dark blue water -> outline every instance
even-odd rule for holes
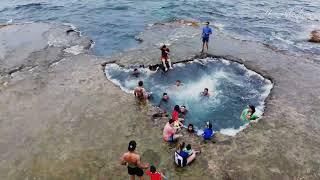
[[[208,59],[210,58],[185,64],[180,63],[174,67],[174,69],[166,73],[162,71],[152,72],[140,67],[141,75],[137,78],[132,76],[132,69],[128,69],[122,68],[115,64],[107,65],[106,70],[107,77],[126,91],[132,93],[132,90],[136,87],[139,80],[144,81],[144,85],[147,91],[153,92],[152,104],[158,106],[163,93],[168,93],[171,103],[170,102],[169,112],[172,112],[174,105],[185,105],[189,111],[187,114],[185,124],[192,123],[198,127],[202,128],[206,121],[212,122],[214,130],[221,130],[228,134],[233,134],[240,129],[245,124],[239,118],[242,110],[249,104],[253,104],[257,106],[258,113],[262,114],[264,102],[272,87],[271,81],[265,79],[261,76],[252,71],[248,70],[242,65],[224,60],[218,59]],[[209,88],[210,97],[202,97],[200,94],[204,88]],[[182,81],[182,86],[178,88],[175,85],[176,80]]]
[[[272,45],[284,51],[292,53],[307,53],[320,54],[319,45],[313,44],[306,42],[310,31],[320,26],[320,1],[310,0],[266,0],[262,1],[240,0],[234,0],[230,1],[222,0],[125,0],[71,0],[67,1],[57,0],[2,0],[0,3],[0,23],[5,23],[12,20],[13,22],[42,21],[72,23],[81,31],[86,35],[90,36],[97,43],[94,48],[94,52],[99,55],[110,55],[128,48],[134,47],[137,43],[134,39],[148,24],[156,22],[165,22],[177,19],[191,19],[199,21],[210,21],[214,24],[222,28],[222,32],[230,35],[236,38],[257,41]]]

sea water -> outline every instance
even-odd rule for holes
[[[264,106],[264,102],[272,87],[271,81],[248,69],[244,66],[238,63],[216,58],[207,58],[205,59],[200,59],[187,63],[179,63],[174,65],[174,69],[167,72],[160,70],[154,72],[144,68],[139,68],[140,75],[136,77],[132,75],[133,69],[123,68],[115,64],[108,64],[105,69],[105,73],[110,80],[116,84],[123,90],[133,95],[133,90],[137,85],[139,81],[143,81],[145,89],[149,92],[152,92],[152,99],[149,100],[153,105],[158,106],[163,93],[167,93],[170,98],[170,113],[172,112],[174,105],[185,105],[188,110],[185,120],[185,125],[192,123],[200,130],[204,127],[205,123],[209,121],[213,124],[213,129],[229,135],[233,135],[244,127],[245,123],[239,118],[242,111],[247,105],[252,104],[257,107],[257,112],[261,117]],[[204,97],[200,95],[204,88],[209,88],[210,97]],[[176,80],[180,80],[183,84],[179,87],[175,86]]]
[[[277,49],[290,53],[301,54],[307,53],[320,55],[320,50],[319,45],[307,42],[310,32],[320,26],[320,0],[266,0],[262,1],[240,0],[148,0],[40,0],[0,0],[0,23],[45,22],[71,23],[75,25],[83,34],[95,40],[94,53],[98,55],[110,55],[136,46],[135,36],[139,35],[150,24],[158,22],[166,22],[178,19],[185,19],[204,22],[209,20],[216,31],[220,31],[232,37],[239,39],[256,41],[273,46]]]

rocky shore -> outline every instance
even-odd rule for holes
[[[196,140],[190,139],[194,144],[202,149],[202,153],[191,166],[183,169],[176,168],[173,162],[173,147],[161,141],[161,132],[166,119],[152,119],[151,115],[154,110],[151,106],[142,107],[137,106],[132,95],[125,93],[106,79],[101,64],[113,62],[126,66],[137,64],[152,65],[159,64],[158,42],[164,42],[170,45],[173,61],[177,62],[200,57],[198,53],[200,49],[199,30],[197,26],[181,23],[155,24],[140,35],[141,44],[136,48],[109,58],[100,58],[89,54],[87,50],[91,43],[90,39],[71,32],[68,26],[41,23],[6,26],[0,29],[0,100],[0,179],[128,179],[126,168],[119,164],[119,157],[126,150],[128,141],[135,139],[143,161],[154,163],[172,179],[267,179],[320,179],[320,173],[320,86],[319,82],[320,72],[320,65],[311,58],[301,58],[278,53],[262,45],[252,42],[235,40],[218,33],[211,41],[209,54],[240,62],[273,81],[274,87],[267,101],[264,116],[256,123],[234,137],[217,136],[216,143],[203,144]]]

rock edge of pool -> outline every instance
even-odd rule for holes
[[[190,35],[173,41],[168,40],[174,62],[193,59],[199,52],[201,45],[198,36],[199,27],[173,22],[169,24],[157,24],[146,29],[140,36],[141,42],[137,47],[110,57],[98,57],[90,54],[88,48],[92,43],[89,38],[80,36],[77,32],[62,33],[71,29],[66,26],[54,24],[36,23],[4,26],[0,30],[1,38],[0,50],[2,54],[0,58],[0,155],[0,179],[128,179],[127,169],[119,164],[119,156],[127,150],[127,145],[130,140],[137,140],[138,151],[142,156],[142,161],[156,163],[159,170],[165,172],[169,179],[311,179],[320,179],[320,102],[320,86],[319,82],[320,66],[318,60],[308,56],[297,57],[276,51],[256,42],[236,40],[223,34],[223,31],[218,31],[211,41],[209,55],[236,61],[257,72],[272,81],[274,86],[267,100],[264,115],[259,121],[233,137],[218,135],[214,143],[201,143],[197,138],[185,136],[184,140],[197,148],[201,148],[202,152],[192,164],[185,168],[177,168],[173,162],[174,147],[162,141],[161,135],[165,119],[151,119],[154,107],[139,108],[133,96],[125,93],[112,83],[106,79],[101,65],[111,62],[124,66],[144,64],[149,65],[159,64],[159,55],[158,42],[165,42],[167,37],[175,36],[176,29]],[[155,37],[153,27],[162,33]],[[9,43],[15,37],[20,37],[15,44]]]

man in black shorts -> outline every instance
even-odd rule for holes
[[[136,146],[136,142],[133,140],[129,142],[128,148],[128,152],[124,153],[121,158],[121,164],[123,165],[127,165],[128,171],[129,176],[130,174],[130,179],[133,180],[135,179],[135,176],[138,176],[140,180],[144,180],[143,175],[144,174],[143,169],[145,169],[149,168],[149,164],[142,164],[139,154],[138,155],[135,151]]]

